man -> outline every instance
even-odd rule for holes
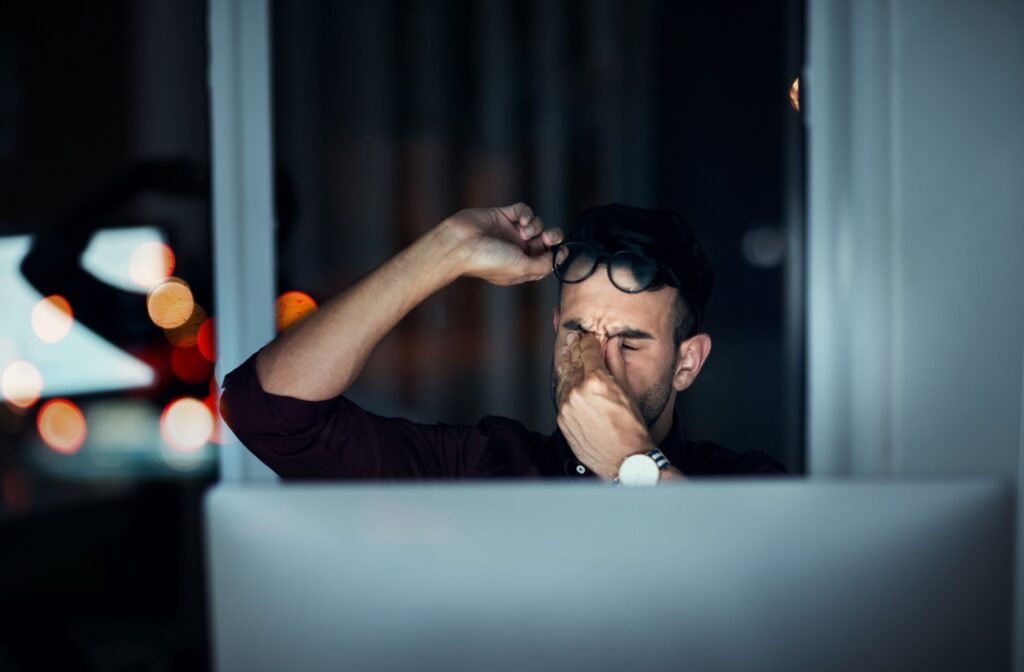
[[[447,219],[304,321],[279,335],[225,378],[221,407],[226,422],[253,453],[283,478],[503,478],[556,476],[645,486],[693,476],[785,473],[780,465],[762,453],[736,454],[713,444],[690,441],[675,409],[676,395],[691,386],[711,351],[711,338],[699,329],[713,283],[712,269],[688,225],[675,213],[613,204],[582,212],[566,240],[560,230],[547,228],[525,203],[506,207],[464,210]],[[558,431],[547,436],[530,431],[515,419],[486,416],[474,427],[419,424],[403,418],[384,418],[364,410],[343,396],[381,339],[421,301],[462,275],[505,286],[540,280],[554,271],[560,282],[560,300],[553,317],[555,340],[551,382],[552,399],[556,406]]]

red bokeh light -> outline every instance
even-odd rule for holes
[[[200,352],[204,358],[211,362],[216,362],[216,339],[215,322],[214,318],[208,318],[201,326],[198,333],[197,344]]]
[[[73,454],[80,449],[87,436],[87,427],[84,415],[77,405],[66,399],[56,398],[48,401],[41,408],[37,417],[37,429],[42,440],[54,451],[64,454]]]
[[[171,366],[176,376],[185,382],[196,384],[204,382],[212,376],[214,364],[200,354],[199,347],[194,346],[174,348],[171,358]]]

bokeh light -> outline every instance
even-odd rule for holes
[[[789,90],[789,97],[790,103],[794,110],[799,111],[800,109],[800,78],[798,77],[794,79],[794,80]]]
[[[55,343],[60,341],[69,333],[73,323],[73,313],[70,303],[63,297],[59,295],[51,295],[39,301],[32,310],[31,319],[32,328],[37,337],[41,340],[48,343]]]
[[[316,311],[317,305],[314,299],[303,291],[290,291],[279,296],[276,302],[276,316],[277,328],[279,332],[287,329],[303,318]]]
[[[176,261],[175,256],[170,247],[163,243],[154,241],[142,244],[135,248],[129,260],[129,274],[133,282],[142,287],[147,289],[169,277],[173,273]]]
[[[147,298],[147,308],[150,318],[156,325],[165,329],[173,329],[186,323],[193,312],[195,304],[192,293],[188,285],[181,278],[172,277],[154,286],[149,292]]]
[[[202,356],[211,362],[216,362],[216,341],[215,322],[214,318],[208,318],[201,326],[198,333],[197,345]]]
[[[170,342],[178,347],[191,347],[197,344],[199,332],[202,325],[208,320],[208,316],[204,308],[197,303],[195,303],[191,314],[184,323],[177,327],[170,329],[165,329],[165,335]]]
[[[213,418],[213,431],[211,435],[210,441],[219,445],[225,445],[226,441],[222,427],[223,425],[220,415],[219,404],[220,399],[218,393],[213,393],[204,398],[203,402],[209,409]]]
[[[0,390],[11,405],[21,408],[27,408],[36,403],[41,395],[44,383],[42,375],[37,367],[30,362],[23,360],[16,360],[7,367],[0,378]]]
[[[185,348],[175,348],[171,356],[171,366],[176,376],[184,382],[196,384],[205,382],[212,376],[214,364],[200,354],[198,347],[194,346]]]
[[[784,259],[786,250],[786,241],[784,232],[779,226],[761,226],[749,230],[743,235],[741,246],[744,258],[753,266],[760,268],[771,268],[781,265]]]
[[[204,446],[211,438],[214,428],[214,422],[213,417],[208,406],[198,399],[191,397],[183,397],[172,402],[165,408],[160,421],[161,434],[168,445],[177,450],[184,452],[195,452]]]
[[[72,454],[78,451],[84,442],[87,434],[86,418],[76,404],[66,399],[50,399],[43,405],[37,416],[37,427],[41,438],[50,448],[59,453],[66,454]]]

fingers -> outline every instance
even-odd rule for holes
[[[531,208],[524,203],[520,202],[510,205],[496,208],[499,214],[505,218],[509,222],[519,227],[526,226],[534,216]]]
[[[529,240],[543,231],[544,226],[543,220],[539,217],[533,216],[524,224],[520,224],[518,231],[521,238],[525,240]]]
[[[526,251],[532,255],[540,253],[562,241],[564,236],[560,229],[554,228],[546,230],[542,219],[534,215],[532,208],[524,203],[520,202],[512,205],[495,208],[501,217],[514,226],[520,239],[527,242]]]
[[[539,256],[525,256],[521,261],[521,271],[524,277],[528,280],[540,280],[547,277],[553,270],[550,258],[544,254]]]
[[[555,228],[544,230],[540,233],[527,241],[528,253],[532,255],[542,254],[548,251],[552,247],[561,242],[563,238],[562,230]]]
[[[559,382],[559,387],[556,393],[559,409],[570,389],[582,381],[583,369],[578,357],[578,348],[572,338],[579,339],[577,334],[571,333],[567,339],[566,344],[560,347],[558,352],[557,367]]]
[[[596,335],[589,333],[584,333],[581,338],[578,346],[584,374],[590,373],[592,371],[603,370],[607,371],[600,343]]]
[[[552,247],[560,243],[564,240],[564,234],[562,230],[558,228],[550,228],[543,232],[541,239],[545,246]]]

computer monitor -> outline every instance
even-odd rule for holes
[[[1012,509],[1010,488],[995,482],[824,482],[796,481],[692,482],[650,489],[547,483],[304,485],[216,488],[208,495],[205,512],[214,658],[218,670],[752,670],[1001,670],[1010,666]]]

